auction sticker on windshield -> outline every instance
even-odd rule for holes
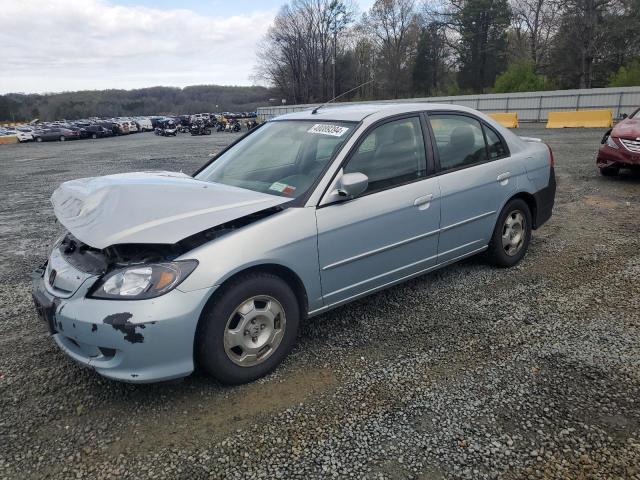
[[[348,128],[336,125],[324,124],[316,124],[307,131],[309,133],[314,133],[333,136],[339,137],[349,130]]]

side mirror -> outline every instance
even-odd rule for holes
[[[351,199],[366,191],[368,184],[368,177],[364,174],[359,172],[347,173],[343,173],[342,169],[337,179],[334,183],[334,188],[326,194],[321,204],[325,205]]]
[[[338,195],[342,197],[353,198],[366,191],[368,184],[368,178],[365,174],[358,172],[350,173],[343,174],[338,183],[336,188]]]
[[[625,119],[629,116],[625,113],[622,113],[621,116],[622,119]]]

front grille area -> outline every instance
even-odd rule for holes
[[[640,141],[634,140],[624,139],[620,139],[620,141],[626,149],[634,153],[640,153]]]

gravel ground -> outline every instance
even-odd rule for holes
[[[200,137],[159,138],[149,134],[93,141],[0,146],[0,239],[4,248],[0,254],[0,433],[0,478],[228,478],[378,478],[401,479],[483,478],[640,478],[640,176],[627,174],[617,178],[600,177],[593,159],[601,134],[600,130],[550,130],[528,125],[518,133],[542,138],[553,147],[557,163],[558,191],[553,219],[536,233],[526,259],[516,269],[498,270],[476,257],[305,322],[290,358],[273,374],[250,385],[225,388],[199,373],[178,382],[137,386],[112,382],[76,365],[59,352],[38,321],[30,300],[29,272],[40,262],[58,229],[47,198],[59,183],[71,178],[145,169],[193,170],[210,153],[236,138],[229,133]]]

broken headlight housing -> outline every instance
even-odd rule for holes
[[[127,300],[136,300],[154,298],[167,293],[179,285],[199,264],[195,259],[162,263],[134,265],[109,272],[100,278],[88,296],[93,298]]]

